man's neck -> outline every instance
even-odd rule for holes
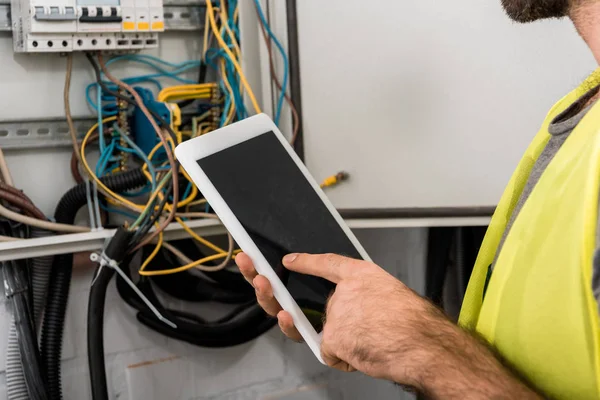
[[[600,2],[592,0],[575,0],[570,13],[570,17],[580,35],[584,40],[592,52],[598,64],[600,64]]]

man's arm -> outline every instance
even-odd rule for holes
[[[478,398],[536,399],[540,397],[512,374],[484,344],[449,321],[440,310],[385,271],[373,263],[332,255],[293,254],[284,257],[284,265],[292,271],[322,277],[338,285],[328,303],[321,347],[323,359],[329,366],[346,371],[358,370],[376,378],[386,379],[412,387],[429,398],[458,399]],[[258,301],[267,313],[278,318],[280,328],[290,338],[300,341],[301,337],[294,326],[290,314],[284,311],[274,298],[271,286],[266,278],[257,274],[248,255],[238,254],[236,261],[245,278],[255,287]]]
[[[437,308],[433,312],[434,305],[430,304],[429,311],[423,321],[424,326],[414,329],[424,338],[423,354],[412,359],[411,364],[415,371],[414,386],[428,398],[451,399],[455,398],[494,399],[540,399],[541,397],[521,381],[507,368],[502,364],[493,352],[481,341],[452,323]]]

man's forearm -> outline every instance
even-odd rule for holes
[[[539,395],[520,380],[498,360],[491,350],[478,340],[446,319],[441,313],[433,312],[422,321],[426,339],[416,354],[414,366],[402,366],[406,368],[413,368],[414,386],[428,398],[438,399],[505,399],[542,399]]]

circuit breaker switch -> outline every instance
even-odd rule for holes
[[[73,7],[45,6],[35,6],[33,14],[34,14],[34,19],[38,21],[69,21],[76,20],[75,12]]]

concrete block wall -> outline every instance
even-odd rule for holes
[[[105,319],[105,345],[107,369],[111,399],[128,400],[165,400],[169,399],[196,400],[310,400],[398,399],[413,398],[392,383],[375,380],[357,373],[346,374],[326,368],[317,361],[306,346],[289,341],[276,328],[248,344],[226,349],[204,349],[169,339],[145,328],[136,321],[134,312],[122,303],[113,283],[108,291]],[[383,266],[419,292],[423,292],[427,233],[426,229],[387,229],[383,230],[361,230],[356,233],[374,261]],[[82,400],[90,398],[86,343],[86,309],[92,270],[79,269],[74,274],[63,346],[63,390],[66,400]],[[0,309],[0,354],[4,359],[10,314],[3,297]],[[4,364],[2,359],[0,375],[0,400],[6,399]]]

